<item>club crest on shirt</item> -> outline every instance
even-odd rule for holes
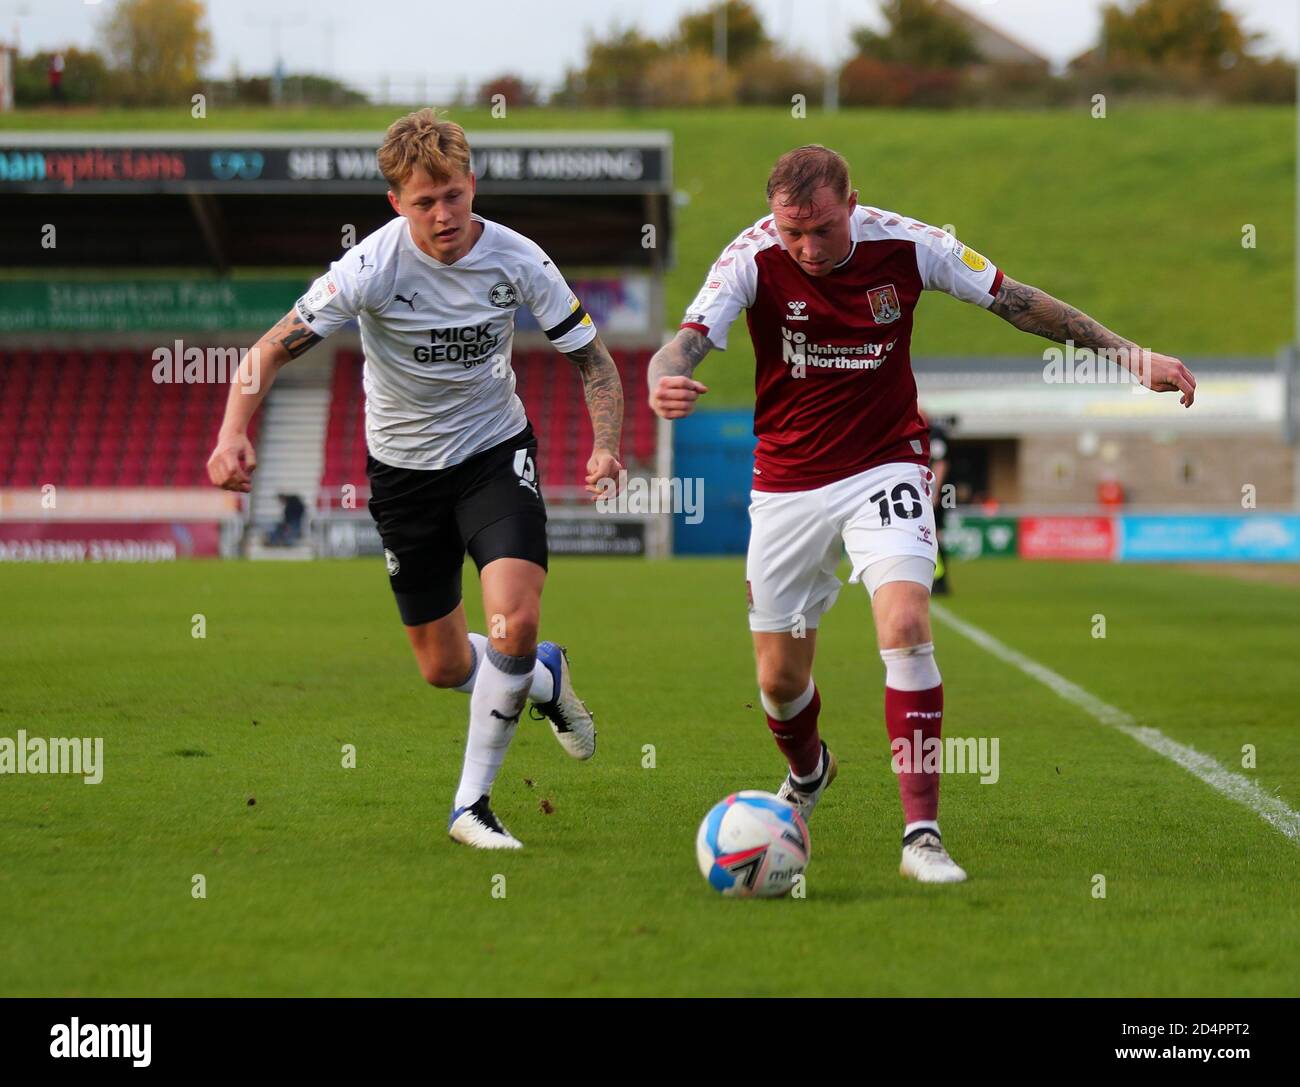
[[[898,320],[902,314],[901,305],[893,283],[883,287],[875,288],[868,291],[868,298],[875,323],[880,324],[887,324]]]
[[[508,308],[517,304],[518,296],[514,287],[506,282],[499,282],[492,287],[488,295],[488,299],[491,304],[500,308]]]

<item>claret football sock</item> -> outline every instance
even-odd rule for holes
[[[555,693],[553,675],[541,660],[536,660],[534,667],[528,697],[535,702],[547,703],[553,700]],[[480,664],[487,651],[489,642],[486,636],[475,632],[469,632],[468,637],[470,644],[472,660],[471,670],[466,680],[453,689],[469,695],[473,692]]]
[[[937,823],[940,785],[940,774],[934,752],[936,745],[926,741],[939,741],[942,732],[943,691],[940,673],[934,660],[932,642],[917,646],[880,651],[886,667],[885,718],[891,744],[892,764],[897,776],[905,824]]]
[[[470,722],[463,770],[454,805],[457,809],[473,804],[481,796],[489,795],[527,700],[535,662],[535,653],[513,657],[500,652],[489,644],[481,659],[470,703]]]
[[[811,677],[807,689],[791,703],[777,704],[765,694],[760,695],[767,717],[767,724],[780,750],[785,757],[796,782],[816,781],[821,772],[822,744],[818,729],[818,718],[820,710],[820,696]]]

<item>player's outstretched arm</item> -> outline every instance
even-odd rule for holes
[[[695,368],[709,352],[713,346],[706,336],[695,329],[686,328],[680,330],[675,337],[652,357],[648,370],[649,402],[653,411],[662,418],[671,420],[684,417],[692,411],[697,397],[708,392],[707,387],[692,378]]]
[[[1076,346],[1115,352],[1117,360],[1138,378],[1143,385],[1157,392],[1181,392],[1180,402],[1187,408],[1194,402],[1196,379],[1179,359],[1142,349],[1136,344],[1112,332],[1081,311],[1035,287],[1023,284],[1005,276],[990,310],[1020,330],[1063,343],[1071,340]]]
[[[609,487],[600,487],[601,480],[611,480],[617,489],[623,465],[618,459],[621,437],[624,404],[622,386],[617,367],[598,334],[585,346],[565,355],[580,371],[594,436],[593,451],[587,465],[586,490],[596,496],[607,493]]]
[[[303,353],[322,338],[307,328],[295,307],[257,342],[241,362],[235,379],[230,385],[225,412],[216,445],[207,463],[209,477],[214,486],[245,493],[251,492],[251,473],[256,465],[256,454],[246,434],[249,423],[267,394],[280,367]]]

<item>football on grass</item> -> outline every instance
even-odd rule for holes
[[[796,877],[802,874],[810,857],[810,843],[805,822],[793,806],[769,793],[750,789],[730,795],[713,807],[701,824],[697,836],[697,858],[701,871],[712,887],[724,895],[735,897],[779,897],[789,893]]]

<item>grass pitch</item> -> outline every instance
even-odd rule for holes
[[[0,991],[5,995],[466,994],[1275,995],[1300,993],[1300,849],[1255,815],[947,629],[936,629],[950,734],[1000,737],[1001,778],[994,786],[951,774],[943,784],[944,839],[972,879],[959,887],[918,887],[897,876],[900,816],[882,716],[882,681],[865,593],[849,586],[821,628],[817,677],[824,696],[823,730],[843,769],[814,817],[806,899],[738,902],[717,897],[696,871],[692,838],[713,802],[738,787],[776,788],[783,771],[755,699],[740,560],[638,561],[557,559],[544,597],[544,631],[569,645],[578,689],[597,712],[601,747],[588,765],[566,759],[544,723],[523,721],[494,795],[494,807],[528,847],[518,855],[481,854],[448,842],[444,826],[463,751],[466,698],[420,684],[378,560],[291,565],[197,562],[160,566],[0,567],[0,735],[104,736],[104,782],[46,775],[0,776]],[[951,610],[1141,720],[1239,770],[1243,743],[1256,745],[1258,768],[1244,772],[1292,807],[1300,806],[1300,762],[1294,680],[1300,588],[1236,582],[1164,568],[983,561],[957,567]],[[343,744],[356,745],[356,769],[343,769]],[[1107,638],[1092,638],[1095,614],[1107,616]],[[191,897],[194,875],[206,877],[206,899]],[[1097,874],[1106,876],[1106,898],[1092,897]]]

